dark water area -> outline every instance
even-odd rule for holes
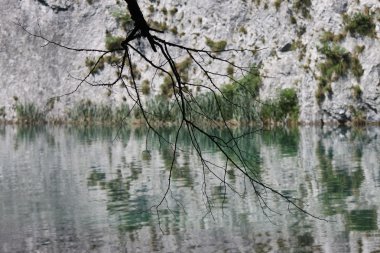
[[[181,135],[178,142],[181,148],[173,161],[173,149],[143,129],[124,129],[97,127],[88,128],[0,126],[0,252],[380,252],[379,208],[380,200],[380,128],[326,128],[304,127],[297,129],[280,129],[261,132],[239,140],[239,144],[246,153],[246,158],[255,170],[248,172],[286,196],[293,196],[298,204],[307,211],[327,221],[317,219],[297,210],[277,195],[259,189],[265,202],[271,208],[265,208],[248,181],[228,163],[227,172],[216,166],[204,169],[188,136]],[[216,164],[225,165],[225,159],[206,138],[199,138],[204,157]],[[171,129],[163,129],[159,131],[167,140],[174,141],[176,132]],[[221,182],[217,177],[224,178],[234,191]],[[167,193],[169,173],[171,174],[170,189]],[[226,133],[215,131],[220,137]]]

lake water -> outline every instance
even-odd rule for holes
[[[222,252],[380,252],[379,208],[380,204],[380,128],[351,129],[347,128],[324,128],[304,127],[299,129],[266,131],[242,138],[239,142],[254,170],[249,172],[286,196],[294,196],[298,204],[307,211],[321,218],[317,219],[298,211],[280,197],[258,188],[268,208],[257,197],[249,182],[230,163],[224,173],[225,158],[205,138],[198,139],[205,158],[223,167],[210,166],[209,170],[203,168],[187,135],[179,136],[180,149],[173,163],[171,147],[153,137],[143,129],[43,127],[0,126],[0,252]],[[174,141],[175,133],[173,129],[163,129],[159,131],[167,140]],[[170,189],[163,200],[168,187],[169,172],[171,174]],[[224,178],[229,185],[222,183],[217,177]],[[225,133],[214,130],[220,137]]]

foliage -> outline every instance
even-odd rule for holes
[[[179,10],[175,7],[169,11],[172,16],[174,16],[178,11]]]
[[[319,65],[320,70],[322,74],[322,77],[330,81],[332,80],[334,74],[340,77],[346,74],[350,67],[351,57],[350,53],[343,48],[338,45],[334,44],[331,46],[330,44],[324,43],[322,47],[318,50],[326,56],[326,60]]]
[[[164,31],[168,30],[168,26],[166,22],[160,22],[149,20],[148,22],[150,27],[153,29],[164,32]]]
[[[112,124],[117,123],[126,119],[129,115],[129,110],[130,112],[129,105],[125,104],[112,110],[111,106],[107,105],[97,104],[92,103],[90,100],[82,100],[72,108],[67,114],[68,120],[77,123],[85,123],[83,124],[91,123]]]
[[[221,91],[223,95],[227,97],[229,99],[233,99],[234,96],[243,96],[246,94],[254,98],[258,96],[259,90],[262,84],[261,76],[260,75],[259,68],[255,65],[253,65],[250,69],[248,73],[239,80],[237,80],[231,84],[227,84],[221,87]]]
[[[256,106],[254,98],[258,95],[259,89],[261,85],[261,79],[259,71],[257,67],[253,66],[246,76],[230,84],[226,84],[221,87],[221,94],[210,92],[201,93],[192,100],[189,105],[192,108],[190,118],[194,121],[199,122],[211,120],[215,122],[220,122],[234,120],[241,122],[252,122],[257,119],[257,115]],[[170,78],[165,78],[164,82],[161,86],[161,96],[157,96],[153,99],[147,102],[146,111],[153,116],[154,119],[164,122],[172,122],[178,119],[179,108],[176,102],[169,99],[173,93],[173,89]],[[186,73],[192,62],[188,59],[178,64],[178,69]]]
[[[351,121],[353,125],[358,126],[364,126],[366,123],[366,117],[365,113],[361,110],[359,110],[352,106],[350,106],[350,110],[352,114]]]
[[[94,75],[98,74],[103,70],[105,66],[104,61],[105,63],[104,57],[103,57],[98,60],[94,58],[89,58],[87,57],[85,61],[85,64],[89,71],[91,71],[91,74]]]
[[[153,99],[147,102],[145,110],[149,112],[149,116],[153,119],[151,120],[166,122],[172,122],[179,118],[177,116],[179,112],[177,103],[173,101],[169,101],[165,98],[161,96],[157,96]]]
[[[122,28],[126,31],[128,30],[128,29],[133,23],[131,16],[125,11],[121,10],[120,10],[113,12],[112,15],[116,20],[118,24],[120,24]]]
[[[245,34],[247,34],[248,33],[245,27],[243,26],[242,25],[239,29],[239,32]]]
[[[353,95],[355,99],[360,99],[362,95],[362,91],[360,86],[358,85],[354,85],[352,88]]]
[[[282,1],[283,0],[275,0],[274,5],[276,10],[278,11],[281,5]]]
[[[324,43],[322,47],[318,49],[326,57],[325,61],[319,64],[319,68],[322,75],[319,78],[318,89],[316,93],[316,98],[318,103],[321,104],[325,97],[324,93],[327,92],[332,93],[331,82],[335,81],[344,76],[350,71],[358,79],[362,76],[364,71],[360,62],[358,58],[350,53],[345,49],[338,45],[333,43]]]
[[[298,120],[299,113],[299,109],[297,93],[295,89],[291,88],[286,88],[281,90],[277,98],[271,101],[268,101],[262,104],[261,108],[260,115],[264,122],[282,122],[286,121],[295,122]]]
[[[363,75],[364,71],[360,62],[357,56],[352,56],[351,59],[351,71],[354,76],[358,78],[359,78]]]
[[[362,53],[365,49],[365,45],[356,45],[354,49],[354,53],[357,55]]]
[[[345,33],[335,34],[333,32],[329,31],[324,31],[321,37],[320,36],[320,41],[323,43],[333,42],[337,42],[336,43],[341,41],[345,38],[346,34]]]
[[[122,48],[121,45],[125,38],[121,36],[113,36],[109,33],[107,31],[105,41],[105,45],[106,49],[110,51],[114,51]]]
[[[228,65],[227,70],[226,68],[227,75],[232,76],[233,76],[234,72],[234,67],[232,65]]]
[[[34,124],[38,123],[42,123],[46,121],[44,112],[41,111],[35,104],[31,103],[16,103],[15,107],[17,120],[19,123]]]
[[[3,107],[0,107],[0,118],[5,118],[6,114],[5,110],[5,106],[1,106]]]
[[[333,215],[343,213],[345,208],[345,199],[350,196],[357,192],[364,180],[364,172],[360,166],[356,171],[348,171],[347,168],[338,167],[334,164],[333,159],[334,155],[332,149],[326,149],[321,141],[317,145],[316,153],[319,163],[321,172],[322,186],[325,188],[321,196],[325,209],[325,215]],[[337,202],[337,200],[341,200],[341,203]]]
[[[148,95],[150,94],[150,85],[148,80],[144,80],[142,83],[141,91],[143,93],[141,94]]]
[[[175,79],[174,73],[170,72],[169,71],[170,76],[166,75],[160,87],[162,97],[163,96],[169,98],[175,93],[173,92],[177,92],[176,88],[174,88],[173,82],[172,78]],[[177,62],[176,67],[178,72],[183,82],[187,82],[189,78],[188,75],[188,71],[192,63],[192,59],[189,57],[178,63]]]
[[[293,8],[297,13],[301,13],[302,16],[306,18],[308,18],[310,17],[310,13],[309,10],[311,6],[312,3],[311,0],[295,0],[293,3]]]
[[[207,37],[206,38],[206,45],[214,52],[219,52],[224,50],[227,44],[228,43],[224,40],[217,41],[213,41],[213,40]]]
[[[345,15],[343,16],[343,20],[345,24],[345,30],[350,32],[351,35],[356,36],[364,36],[375,37],[376,33],[376,26],[371,15],[367,15],[362,13],[357,13],[351,16]]]

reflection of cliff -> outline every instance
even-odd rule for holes
[[[360,194],[359,190],[361,185],[364,180],[363,170],[359,166],[354,172],[350,171],[350,168],[334,167],[333,162],[334,155],[331,147],[327,152],[320,140],[316,151],[317,157],[319,161],[321,174],[322,174],[321,181],[322,184],[325,189],[321,194],[321,198],[324,206],[324,213],[329,216],[344,212],[347,208],[346,203],[346,198],[354,194],[358,195]],[[361,157],[357,157],[359,164],[361,161]]]
[[[264,77],[260,93],[261,99],[274,98],[278,89],[292,87],[296,89],[300,104],[300,118],[304,121],[336,121],[367,116],[370,120],[379,121],[379,76],[380,65],[378,36],[352,36],[344,30],[345,22],[342,16],[368,12],[373,17],[375,24],[379,14],[379,4],[378,0],[354,1],[341,0],[321,1],[278,1],[279,6],[267,1],[210,1],[206,0],[186,1],[158,1],[140,0],[139,4],[146,18],[156,22],[165,30],[160,36],[169,41],[176,42],[191,47],[209,49],[208,41],[226,43],[226,48],[245,48],[255,53],[238,54],[233,63],[241,66],[248,66],[253,63],[261,63]],[[3,0],[0,12],[1,39],[0,50],[0,75],[4,77],[0,87],[0,118],[2,106],[6,118],[10,119],[16,115],[12,108],[15,102],[13,98],[18,97],[20,101],[29,100],[43,109],[48,98],[66,93],[74,89],[78,84],[77,80],[68,76],[83,77],[86,72],[85,59],[94,55],[68,51],[49,45],[41,48],[44,43],[37,39],[31,38],[21,29],[17,29],[13,22],[17,20],[34,32],[40,32],[57,42],[71,47],[104,49],[106,32],[118,35],[123,34],[122,24],[130,21],[129,16],[125,15],[126,7],[125,1],[104,0],[100,1],[75,1],[51,0],[25,1]],[[352,74],[343,70],[328,69],[329,73],[335,73],[329,85],[321,87],[319,76],[322,54],[319,49],[324,41],[332,40],[351,54],[355,54],[364,71],[360,81]],[[64,109],[83,99],[89,98],[97,102],[111,105],[122,104],[125,92],[120,86],[106,87],[113,90],[108,96],[105,87],[93,87],[83,85],[76,93],[68,97],[63,97],[54,104],[53,115],[64,116]],[[154,80],[152,92],[158,91],[164,77],[157,76],[154,69],[148,68],[138,62],[137,68],[142,74],[141,80]],[[212,63],[207,66],[210,72],[217,72],[223,75],[227,73],[227,65]],[[104,68],[105,76],[95,77],[97,81],[111,80],[114,75],[114,69]],[[148,58],[158,56],[144,43],[139,44]],[[194,83],[204,83],[205,77],[197,70],[190,76],[195,78]],[[322,95],[327,97],[319,107],[315,93],[323,87]],[[220,75],[216,84],[230,81],[227,77],[219,82]],[[354,87],[359,87],[360,95],[356,97]],[[303,5],[302,9],[307,10],[302,15],[299,7]],[[346,77],[340,78],[336,72],[342,73]],[[235,71],[234,78],[239,77],[239,72]],[[376,33],[380,30],[377,22]]]
[[[371,164],[372,159],[379,159],[377,154],[373,153],[373,148],[377,149],[380,143],[377,137],[378,129],[355,129],[339,128],[332,131],[325,131],[319,140],[316,145],[316,156],[319,163],[319,169],[321,184],[320,194],[319,194],[323,212],[335,220],[342,224],[339,229],[331,227],[327,230],[333,241],[340,241],[341,249],[349,250],[357,252],[368,252],[372,249],[376,249],[380,242],[380,238],[368,238],[367,235],[378,230],[378,213],[379,203],[378,199],[374,197],[376,178],[370,175],[373,173],[378,173],[378,165],[376,169]]]
[[[313,219],[293,209],[288,212],[288,205],[270,194],[264,195],[270,207],[283,215],[273,214],[266,208],[266,217],[244,178],[230,166],[227,174],[216,167],[211,168],[216,175],[226,176],[228,182],[242,195],[243,199],[220,183],[210,171],[206,172],[204,181],[203,167],[197,158],[186,135],[179,140],[183,151],[179,151],[174,161],[172,171],[172,190],[159,210],[162,233],[158,224],[156,209],[151,207],[158,204],[167,188],[168,176],[173,160],[171,147],[151,138],[146,142],[144,129],[119,131],[109,128],[18,128],[5,127],[0,134],[0,142],[7,145],[0,145],[0,213],[0,252],[12,252],[23,249],[37,250],[119,252],[123,249],[133,252],[140,250],[144,252],[177,250],[177,252],[226,250],[248,252],[253,249],[257,252],[357,252],[370,252],[379,247],[380,241],[378,225],[380,159],[379,155],[380,141],[378,137],[380,130],[375,128],[366,130],[301,128],[297,130],[277,130],[241,139],[241,146],[247,151],[246,159],[258,169],[254,173],[283,193],[297,198],[299,203],[307,210],[337,222],[326,222]],[[202,139],[199,144],[206,148],[205,157],[216,163],[224,163],[208,141]],[[173,139],[173,132],[163,129],[161,133],[168,139]],[[205,192],[209,198],[212,214],[208,212]],[[224,132],[214,132],[221,137]]]
[[[82,165],[87,164],[86,149],[82,149],[75,138],[62,129],[56,129],[32,127],[11,127],[7,126],[1,138],[0,153],[0,252],[80,252],[91,249],[96,253],[99,248],[102,252],[109,250],[108,243],[103,240],[103,233],[108,230],[106,224],[100,224],[97,217],[105,212],[105,208],[91,205],[88,201],[89,195],[85,186],[80,183]]]

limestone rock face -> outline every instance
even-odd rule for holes
[[[380,51],[379,33],[380,2],[376,0],[331,0],[313,1],[307,8],[297,7],[297,1],[282,1],[280,6],[276,7],[273,1],[227,0],[163,0],[159,1],[147,0],[140,0],[139,3],[147,19],[165,23],[168,28],[163,35],[166,39],[192,47],[207,48],[206,37],[215,41],[222,40],[227,41],[227,48],[237,48],[258,49],[255,55],[244,52],[233,58],[234,63],[243,65],[260,64],[263,77],[263,85],[260,90],[260,99],[265,100],[274,98],[280,89],[292,87],[297,90],[300,106],[300,121],[305,123],[320,122],[352,122],[358,114],[370,121],[380,121]],[[106,31],[116,35],[122,33],[114,14],[127,9],[124,1],[106,0],[102,1],[96,0],[0,0],[0,73],[1,77],[0,106],[6,119],[16,118],[14,104],[22,102],[33,102],[41,108],[46,108],[48,99],[54,96],[61,96],[48,115],[52,117],[61,117],[65,115],[65,110],[82,99],[89,99],[95,102],[116,105],[122,103],[126,95],[120,87],[115,86],[111,88],[89,86],[85,83],[79,86],[78,78],[83,78],[86,74],[85,58],[97,55],[84,52],[72,52],[44,42],[37,38],[30,36],[16,24],[21,24],[34,33],[39,33],[56,42],[70,47],[104,49]],[[320,39],[325,30],[335,34],[346,33],[343,39],[336,43],[352,54],[356,54],[363,68],[363,74],[359,79],[349,72],[341,77],[333,78],[330,91],[322,102],[317,100],[318,80],[321,76],[319,65],[326,59],[318,49],[322,44]],[[351,15],[358,12],[371,14],[376,25],[376,36],[354,36],[344,31],[343,14]],[[96,82],[104,82],[114,77],[114,69],[106,68]],[[156,57],[144,41],[135,43],[150,57]],[[143,80],[154,72],[143,64],[140,68]],[[221,71],[225,74],[225,67],[210,64],[211,71]],[[158,91],[162,81],[159,77],[153,84],[153,93]],[[360,98],[353,94],[353,86],[359,86],[361,90]],[[359,53],[354,53],[358,45],[365,49]],[[171,32],[172,28],[176,28],[176,33]],[[201,77],[200,72],[193,75]],[[227,80],[220,80],[221,85]],[[75,90],[72,95],[65,95]]]

